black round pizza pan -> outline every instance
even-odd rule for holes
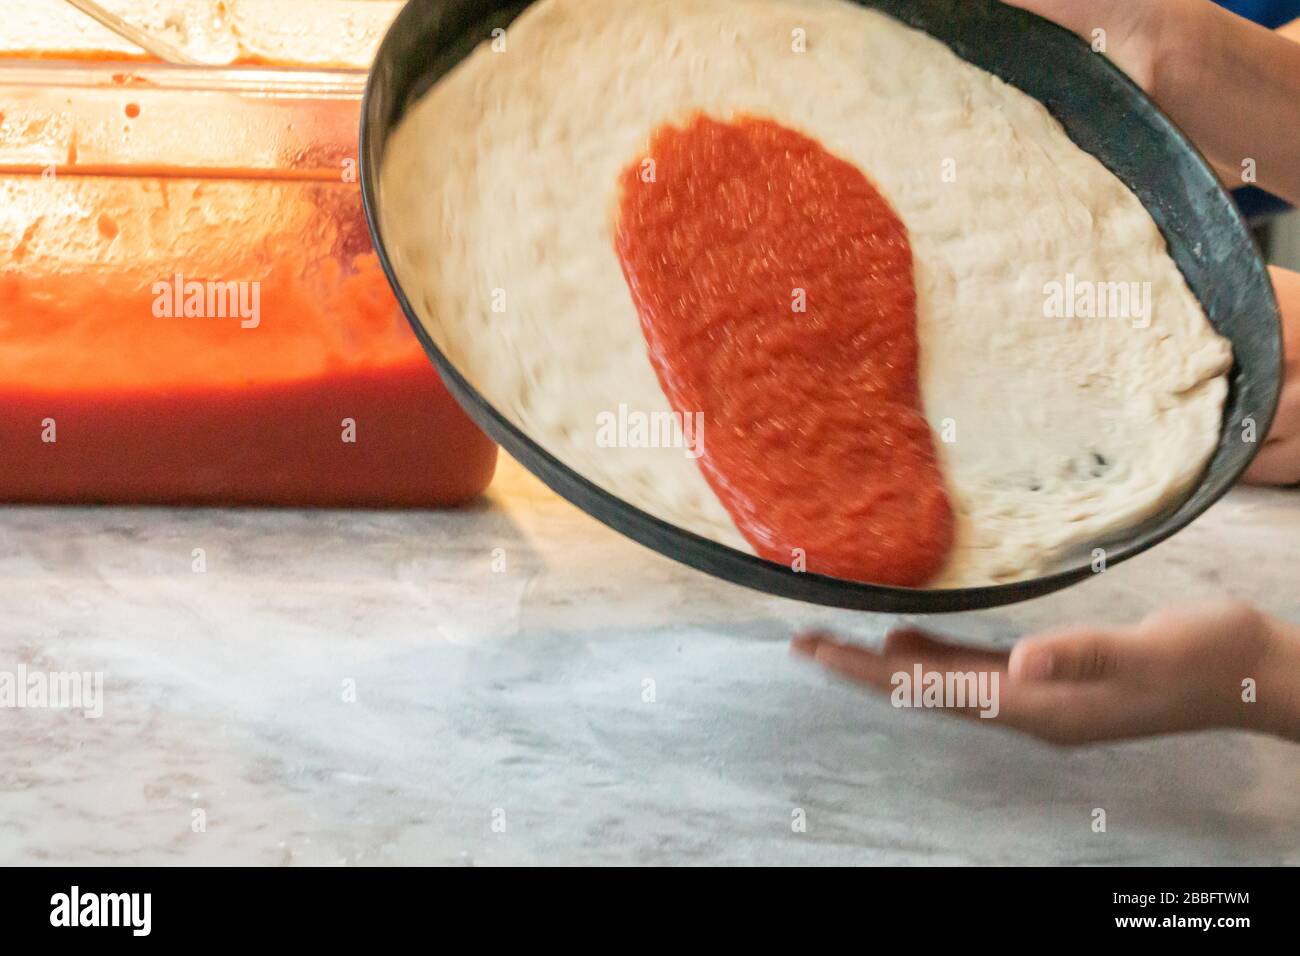
[[[988,0],[855,0],[938,38],[964,59],[1003,79],[1043,103],[1079,147],[1095,156],[1136,194],[1165,236],[1171,254],[1217,330],[1231,341],[1235,355],[1220,441],[1211,462],[1192,492],[1176,508],[1104,541],[1108,569],[1148,549],[1185,527],[1228,491],[1245,470],[1269,430],[1279,397],[1282,362],[1280,318],[1267,271],[1242,217],[1204,159],[1180,131],[1131,80],[1073,34],[1026,12]],[[796,571],[704,538],[645,513],[571,470],[508,420],[477,392],[431,340],[396,279],[384,244],[378,182],[388,137],[409,106],[497,29],[506,26],[530,4],[516,0],[410,0],[391,25],[370,72],[363,103],[360,136],[360,178],[367,220],[377,253],[412,327],[455,398],[483,430],[559,495],[617,531],[692,568],[765,592],[828,606],[893,613],[944,613],[1005,605],[1044,595],[1085,579],[1095,573],[1088,559],[1040,578],[1001,585],[947,590],[908,589],[859,583]]]

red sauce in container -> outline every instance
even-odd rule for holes
[[[179,89],[87,65],[84,87],[0,82],[6,120],[0,127],[0,244],[10,255],[0,262],[0,501],[419,507],[457,505],[480,494],[492,477],[498,451],[454,403],[400,312],[367,235],[355,172],[357,99],[313,92],[315,83],[269,72],[255,92],[206,87]]]
[[[905,227],[891,206],[860,170],[826,151],[818,142],[769,120],[748,117],[725,123],[699,115],[682,128],[667,125],[654,133],[646,156],[624,172],[615,243],[661,385],[677,413],[704,413],[703,474],[747,540],[764,558],[836,577],[898,586],[921,587],[942,568],[952,545],[954,519],[919,390],[916,300],[910,244]]]

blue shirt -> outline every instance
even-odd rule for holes
[[[1300,0],[1215,0],[1222,6],[1242,16],[1273,29],[1288,23],[1300,17]]]

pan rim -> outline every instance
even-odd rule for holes
[[[447,0],[409,0],[388,28],[369,73],[362,101],[359,140],[359,168],[363,207],[375,252],[406,318],[452,395],[481,429],[558,495],[615,531],[677,562],[757,591],[830,607],[892,613],[947,613],[1003,606],[1050,594],[1096,575],[1089,562],[1037,577],[975,587],[936,589],[892,587],[801,572],[717,542],[648,513],[568,467],[498,410],[464,376],[435,343],[400,286],[385,246],[380,221],[376,178],[388,136],[404,111],[405,101],[385,122],[381,110],[393,96],[380,81],[422,9]],[[1214,469],[1232,426],[1227,399],[1216,450],[1203,472],[1176,504],[1115,535],[1130,535],[1105,555],[1107,570],[1143,553],[1187,527],[1227,494],[1249,466],[1271,426],[1279,402],[1282,365],[1280,312],[1267,270],[1243,218],[1203,156],[1180,129],[1126,74],[1104,57],[1088,50],[1089,66],[1106,85],[1119,90],[1158,127],[1154,132],[1199,166],[1196,173],[1211,190],[1201,201],[1218,203],[1233,237],[1249,245],[1247,284],[1262,285],[1264,320],[1273,327],[1278,368],[1262,384],[1268,390],[1256,419],[1260,440],[1226,468]],[[857,5],[879,11],[944,43],[965,61],[993,74],[1043,104],[1062,125],[1076,146],[1098,159],[1134,193],[1155,221],[1184,277],[1169,234],[1138,190],[1103,157],[1077,142],[1068,123],[1043,98],[984,63],[975,61],[958,45],[928,28],[926,13],[931,7],[911,0],[852,0]],[[1027,11],[984,0],[963,0],[964,13],[1006,25],[1021,44],[1028,38],[1046,48],[1087,45],[1068,31]],[[473,19],[472,26],[490,25],[510,11],[510,21],[533,3],[499,0]],[[1198,302],[1209,318],[1211,308],[1193,287]],[[1235,354],[1230,383],[1238,371]],[[1211,318],[1217,333],[1229,337]],[[408,100],[409,86],[398,100]],[[1212,484],[1209,494],[1197,495]]]

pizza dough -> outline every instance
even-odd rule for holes
[[[543,0],[527,10],[496,43],[485,43],[416,103],[392,135],[380,181],[382,227],[398,278],[433,339],[468,380],[521,429],[589,480],[647,512],[719,542],[750,551],[687,449],[609,441],[609,423],[669,414],[611,239],[619,174],[643,156],[653,130],[693,115],[767,117],[814,138],[861,169],[891,202],[910,232],[917,288],[922,395],[958,516],[950,562],[931,587],[975,586],[1038,576],[1069,553],[1104,545],[1111,535],[1178,502],[1194,484],[1217,444],[1232,357],[1228,343],[1213,331],[1140,202],[1094,158],[1077,148],[1040,103],[954,55],[943,44],[884,15],[837,0]]]

